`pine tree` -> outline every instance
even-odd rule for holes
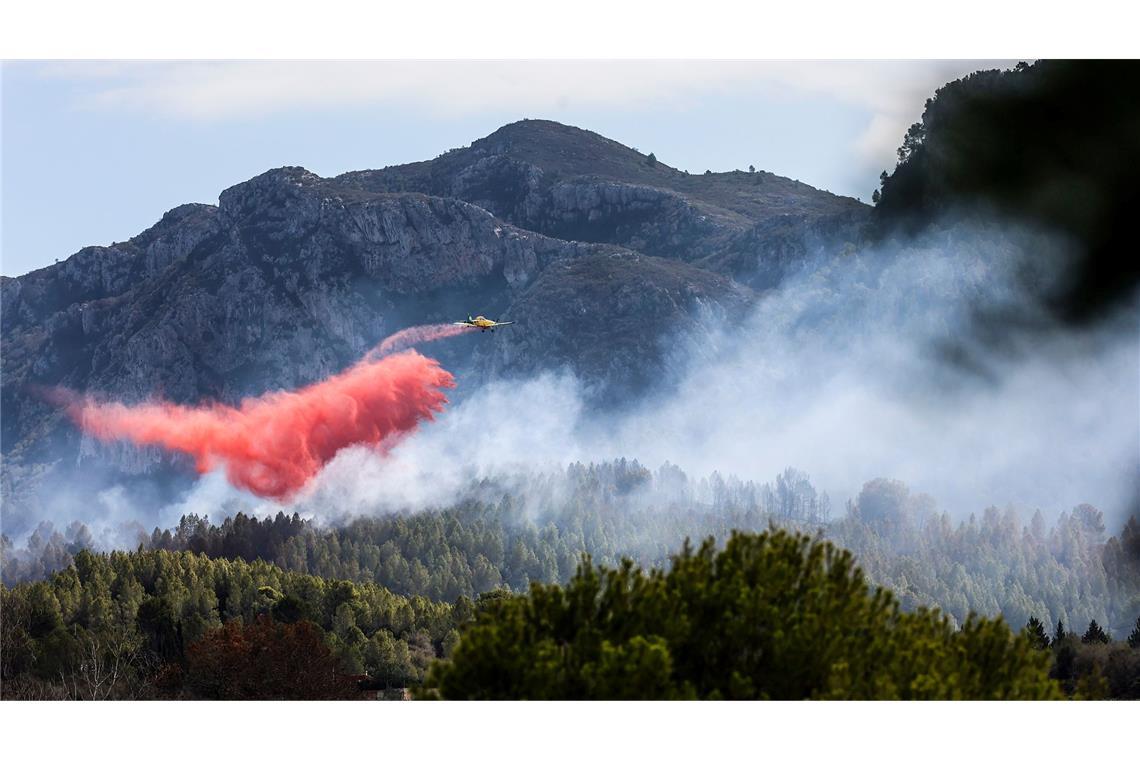
[[[1110,642],[1110,638],[1106,632],[1102,629],[1094,618],[1090,623],[1087,630],[1081,639],[1082,643],[1087,644],[1106,644]]]
[[[1028,622],[1024,630],[1028,636],[1031,643],[1034,648],[1040,650],[1049,649],[1050,641],[1043,624],[1040,620],[1035,617],[1030,617]]]
[[[1135,625],[1127,640],[1130,647],[1134,649],[1140,649],[1140,617],[1138,617]]]
[[[1046,698],[1059,695],[1057,684],[1048,678],[1048,655],[1034,650],[1026,638],[1012,636],[1003,621],[971,617],[958,629],[938,612],[904,612],[889,591],[871,590],[850,553],[811,536],[772,530],[763,534],[733,533],[719,551],[712,537],[675,555],[668,570],[642,570],[627,558],[616,569],[592,565],[587,556],[566,586],[532,583],[527,595],[480,596],[474,621],[466,625],[449,660],[435,661],[424,688],[444,698],[577,699],[756,698]],[[906,656],[883,658],[873,653],[894,651]],[[822,639],[830,643],[825,649],[811,644]]]
[[[1058,619],[1058,621],[1052,643],[1052,646],[1055,648],[1061,644],[1067,634],[1062,621]]]

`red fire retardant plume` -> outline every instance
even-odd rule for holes
[[[430,420],[447,404],[443,389],[454,387],[454,377],[437,363],[412,350],[360,363],[335,376],[296,391],[280,391],[245,400],[236,408],[220,404],[186,407],[162,401],[130,406],[115,402],[105,403],[63,390],[53,394],[83,431],[101,440],[124,439],[139,445],[154,445],[191,455],[200,474],[223,467],[230,482],[259,495],[283,500],[300,490],[340,449],[357,444],[371,444],[385,451],[423,420]]]

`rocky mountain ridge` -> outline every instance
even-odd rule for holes
[[[132,402],[157,395],[185,404],[212,399],[232,402],[250,394],[305,385],[346,367],[387,334],[410,324],[452,320],[473,311],[516,320],[517,329],[455,340],[429,348],[467,384],[566,366],[598,388],[598,403],[618,403],[647,389],[662,358],[661,342],[705,319],[740,315],[798,259],[826,242],[858,236],[868,207],[769,174],[687,175],[595,134],[551,122],[525,121],[428,162],[324,179],[298,166],[271,170],[222,192],[217,205],[181,205],[131,241],[84,249],[61,263],[1,283],[4,530],[27,528],[21,516],[53,479],[102,470],[108,480],[178,464],[114,447],[92,446],[32,391],[35,387],[60,385]]]

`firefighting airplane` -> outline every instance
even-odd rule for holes
[[[453,323],[454,325],[471,327],[480,329],[483,331],[491,330],[493,332],[495,328],[514,324],[514,322],[497,322],[484,316],[481,315],[474,317],[469,316],[467,320]]]

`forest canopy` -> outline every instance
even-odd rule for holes
[[[891,593],[869,587],[851,554],[827,542],[781,531],[733,535],[719,552],[710,539],[695,550],[687,544],[668,569],[643,572],[627,560],[614,570],[583,564],[567,586],[533,584],[528,595],[505,597],[480,608],[449,660],[435,664],[427,685],[446,698],[566,699],[707,698],[760,699],[846,698],[851,699],[1047,699],[1061,695],[1056,682],[1049,679],[1049,658],[1025,637],[1014,635],[1002,621],[971,618],[958,630],[941,614],[923,609],[903,613]]]
[[[141,548],[187,551],[219,559],[262,560],[287,571],[381,586],[395,593],[449,602],[502,588],[524,593],[532,582],[565,583],[572,577],[583,553],[614,567],[626,556],[646,568],[663,567],[686,538],[712,536],[724,542],[733,530],[762,531],[772,525],[822,535],[854,553],[870,581],[894,592],[905,610],[939,607],[958,625],[972,612],[991,617],[1000,615],[1017,628],[1035,616],[1051,631],[1059,621],[1081,629],[1096,618],[1116,640],[1126,637],[1140,611],[1140,523],[1129,521],[1117,536],[1108,536],[1103,513],[1088,504],[1078,505],[1048,523],[1039,511],[991,507],[956,522],[930,498],[897,480],[873,479],[841,510],[835,510],[802,472],[788,469],[766,484],[717,475],[696,480],[668,464],[653,473],[633,460],[592,465],[571,465],[561,472],[515,477],[509,487],[486,481],[453,507],[361,518],[328,527],[285,514],[263,519],[239,514],[216,525],[197,515],[185,516],[174,530],[155,530],[136,537]],[[77,522],[62,534],[44,524],[21,549],[5,544],[2,576],[6,585],[40,579],[67,567],[76,551],[95,548],[89,530]]]
[[[992,508],[955,524],[928,497],[895,480],[871,480],[836,519],[824,519],[831,509],[802,473],[784,472],[770,485],[714,477],[694,481],[672,466],[654,472],[621,460],[513,482],[513,494],[487,483],[455,508],[363,518],[328,529],[294,515],[260,519],[240,514],[217,525],[189,515],[176,528],[142,535],[137,551],[96,552],[86,526],[71,526],[66,537],[46,527],[20,550],[4,544],[2,683],[4,697],[141,698],[338,698],[372,689],[415,687],[428,681],[426,693],[446,696],[644,694],[664,697],[961,695],[1038,693],[1034,660],[1008,633],[1020,629],[1063,695],[1126,698],[1140,695],[1140,526],[1132,519],[1117,536],[1108,537],[1101,512],[1081,504],[1048,526],[1038,511],[1025,523],[1017,510]],[[491,658],[483,665],[511,684],[472,686],[463,656],[504,637],[510,630],[525,661],[546,662],[557,678],[538,687],[517,662]],[[877,631],[883,647],[918,647],[939,684],[916,685],[909,670],[858,660],[850,631]],[[973,647],[993,648],[1011,668],[999,685],[972,664]],[[781,657],[812,676],[793,688],[766,654],[791,646]],[[316,671],[275,667],[276,657],[247,658],[252,647],[294,660],[303,649]],[[875,685],[853,685],[840,678],[840,664],[873,670]],[[715,656],[695,645],[704,636],[735,643]],[[725,614],[750,621],[747,630],[721,630]],[[658,618],[691,621],[693,629],[661,628]],[[725,669],[700,677],[710,657],[723,658]],[[696,549],[681,549],[690,535],[709,537]]]

